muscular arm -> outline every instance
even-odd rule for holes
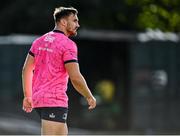
[[[84,78],[80,72],[78,63],[68,63],[64,65],[66,66],[65,67],[68,73],[73,86],[79,93],[87,99],[89,105],[90,105],[89,109],[91,109],[95,108],[96,104],[96,101],[87,85],[87,84]]]
[[[31,97],[32,95],[32,79],[33,75],[34,61],[34,57],[32,57],[32,56],[28,54],[26,58],[26,60],[23,67],[22,72],[22,81],[23,87],[24,97]]]
[[[34,61],[34,57],[32,57],[32,56],[28,54],[25,61],[22,71],[22,80],[23,90],[24,96],[23,105],[23,109],[27,112],[31,112],[32,110],[32,99],[31,101],[32,93],[32,79],[33,75]]]

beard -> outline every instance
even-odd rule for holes
[[[67,29],[66,29],[70,36],[76,36],[77,35],[77,31],[78,27],[74,28],[69,25],[67,27]]]
[[[69,35],[72,36],[76,36],[77,34],[77,29],[73,30],[68,30]]]

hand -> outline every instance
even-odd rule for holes
[[[28,113],[30,113],[32,110],[32,98],[30,97],[25,97],[23,100],[23,110]]]
[[[90,110],[95,108],[96,106],[96,99],[92,96],[93,97],[86,98],[89,106],[88,109]]]

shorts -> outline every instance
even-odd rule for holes
[[[42,107],[38,108],[35,108],[36,111],[39,115],[41,119],[52,121],[66,123],[68,112],[68,108],[62,107]]]

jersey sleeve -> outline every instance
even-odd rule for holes
[[[73,42],[71,43],[70,43],[66,45],[64,50],[63,57],[64,64],[72,62],[78,62],[78,53],[76,44]]]
[[[34,57],[35,57],[36,51],[37,53],[35,46],[36,46],[36,42],[34,41],[31,46],[30,51],[29,49],[29,54]]]

